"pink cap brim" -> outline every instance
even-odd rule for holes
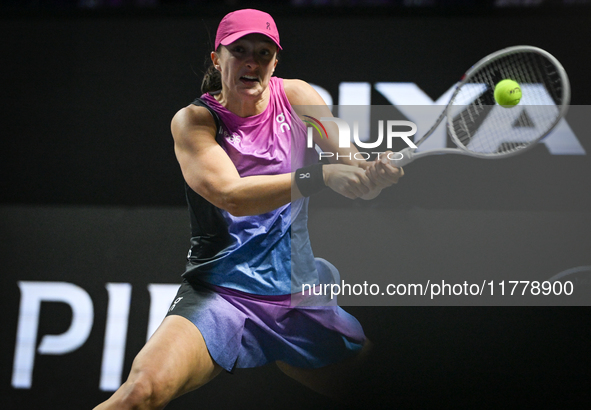
[[[264,32],[260,31],[256,31],[248,30],[246,31],[241,31],[228,36],[221,41],[220,40],[220,44],[226,46],[249,34],[260,34],[264,35],[270,39],[274,44],[276,44],[279,49],[282,50],[282,47],[278,44],[270,37]]]
[[[264,35],[269,38],[281,49],[279,33],[272,17],[268,14],[259,10],[249,9],[244,9],[229,13],[223,18],[218,27],[216,35],[215,44],[216,50],[220,44],[226,46],[247,35],[256,33]]]

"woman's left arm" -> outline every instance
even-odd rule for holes
[[[335,154],[330,157],[331,162],[362,168],[371,181],[370,191],[360,198],[367,199],[372,199],[379,195],[381,190],[398,182],[399,178],[404,175],[402,168],[392,166],[384,154],[379,161],[367,161],[359,155],[354,155],[359,152],[353,144],[348,147],[340,147],[338,143],[339,139],[339,132],[337,124],[332,121],[327,121],[322,123],[327,133],[327,138],[322,138],[321,134],[314,130],[314,141],[324,152]],[[312,86],[301,80],[283,80],[286,94],[291,105],[300,116],[308,115],[317,119],[324,117],[333,117],[332,112],[321,97]]]

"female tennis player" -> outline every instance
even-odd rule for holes
[[[358,321],[339,307],[310,302],[300,292],[303,284],[314,285],[334,282],[338,273],[331,263],[313,257],[306,226],[308,197],[326,186],[349,198],[373,198],[384,188],[398,181],[403,171],[381,161],[367,162],[348,155],[356,149],[338,147],[335,128],[328,128],[329,138],[315,135],[315,140],[325,152],[339,153],[339,163],[319,165],[316,150],[306,147],[307,128],[298,115],[331,116],[330,111],[312,87],[301,80],[285,80],[273,77],[280,41],[275,23],[269,13],[248,9],[236,11],[225,16],[219,25],[211,58],[212,64],[203,81],[202,97],[176,113],[171,125],[176,155],[184,177],[191,219],[192,238],[184,280],[166,318],[135,359],[128,380],[99,409],[160,409],[176,397],[202,386],[224,370],[255,367],[274,361],[283,372],[314,390],[338,399],[337,389],[343,391],[343,384],[367,351],[369,344]]]

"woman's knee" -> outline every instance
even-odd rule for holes
[[[129,409],[161,409],[174,397],[174,393],[171,389],[167,388],[166,383],[159,381],[157,376],[149,372],[141,371],[132,371],[129,378],[121,387],[120,403],[122,408]]]

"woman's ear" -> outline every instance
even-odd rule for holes
[[[219,58],[218,54],[214,51],[212,51],[210,55],[210,57],[214,66],[215,69],[219,71],[220,71]]]

